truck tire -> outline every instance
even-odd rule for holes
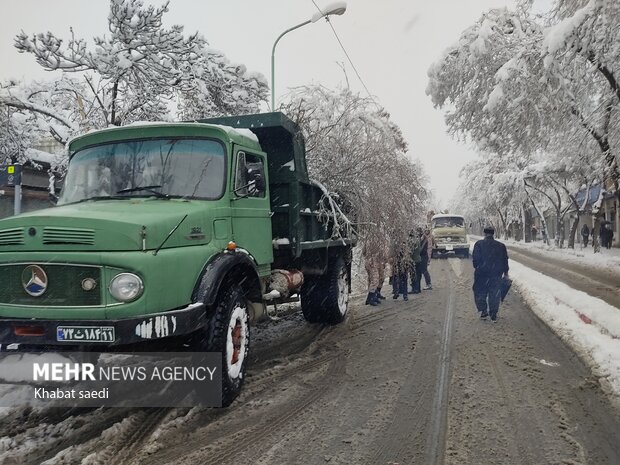
[[[222,353],[222,406],[227,407],[238,395],[242,387],[247,367],[250,344],[250,333],[248,303],[241,288],[234,285],[223,290],[218,298],[215,310],[206,328],[206,335],[203,345],[205,351]]]
[[[469,250],[466,250],[462,252],[461,255],[463,258],[468,259],[469,257]]]
[[[302,288],[301,293],[301,297],[302,311],[306,320],[313,323],[319,323],[336,324],[341,323],[345,319],[348,308],[349,287],[348,270],[345,262],[342,257],[338,257],[329,268],[326,275],[307,279]]]

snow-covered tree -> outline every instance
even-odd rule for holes
[[[390,115],[372,101],[346,89],[334,91],[318,85],[295,88],[289,96],[289,103],[284,105],[284,111],[298,123],[304,132],[310,175],[347,200],[354,207],[353,215],[364,242],[364,253],[372,256],[385,255],[394,244],[405,248],[407,237],[413,226],[424,222],[425,180],[421,167],[411,161],[406,155],[407,145],[398,126],[390,119]]]
[[[603,0],[584,2],[559,0],[549,24],[543,25],[524,8],[513,11],[506,9],[491,10],[472,26],[463,32],[458,43],[449,49],[430,70],[428,92],[437,107],[446,108],[446,121],[451,132],[461,139],[474,142],[480,149],[523,165],[519,160],[530,159],[549,171],[545,174],[538,171],[522,172],[524,184],[529,178],[529,193],[535,191],[554,206],[560,227],[568,206],[578,211],[573,193],[581,186],[599,178],[614,179],[618,186],[617,141],[616,133],[618,96],[614,85],[615,53],[610,50],[617,48],[617,4]],[[588,24],[592,26],[590,40],[583,28]],[[573,223],[568,245],[574,244]],[[584,52],[586,47],[597,48],[597,53]],[[597,33],[593,24],[599,24],[601,29]],[[613,23],[616,30],[604,32],[610,28]]]
[[[618,166],[618,157],[620,138],[620,124],[618,120],[618,105],[620,101],[620,24],[620,3],[612,0],[556,0],[553,11],[555,22],[546,32],[543,47],[544,63],[549,75],[567,74],[565,70],[570,70],[573,79],[589,86],[591,95],[598,93],[598,106],[603,109],[603,117],[599,125],[589,129],[598,142],[607,164],[606,176],[614,181],[617,191],[620,187],[620,170]],[[603,83],[603,87],[591,88],[594,82]]]
[[[176,102],[182,117],[195,118],[231,112],[239,113],[255,111],[260,101],[266,99],[267,89],[266,80],[260,75],[248,72],[244,66],[231,64],[223,54],[209,48],[206,39],[197,33],[189,36],[183,35],[183,26],[175,25],[165,29],[161,19],[168,10],[168,1],[160,7],[144,6],[142,0],[110,0],[110,12],[108,16],[109,35],[94,38],[94,47],[84,39],[75,37],[72,30],[70,39],[66,41],[49,32],[30,35],[23,32],[16,37],[16,47],[20,52],[32,54],[44,69],[73,75],[73,79],[65,80],[81,90],[74,95],[80,101],[67,126],[84,128],[83,118],[93,128],[125,124],[138,120],[165,120],[171,118],[170,109]],[[0,94],[1,104],[59,117],[55,107],[35,106],[30,96]]]
[[[0,164],[15,163],[23,163],[27,160],[26,151],[32,144],[32,131],[30,130],[32,126],[31,120],[35,116],[10,107],[5,106],[0,108]]]
[[[513,160],[503,158],[491,153],[483,153],[479,158],[465,165],[460,174],[461,182],[456,198],[453,202],[456,210],[461,211],[469,218],[494,225],[498,231],[498,235],[509,236],[511,224],[522,222],[522,209],[527,200],[523,179],[526,162],[520,165]]]

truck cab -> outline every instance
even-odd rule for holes
[[[445,214],[434,215],[431,219],[431,231],[433,242],[432,256],[435,257],[452,252],[456,255],[466,258],[469,258],[469,245],[465,225],[465,221],[464,216]]]

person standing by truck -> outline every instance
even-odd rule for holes
[[[502,277],[507,278],[509,269],[507,250],[505,245],[495,240],[494,237],[495,230],[493,226],[488,226],[484,228],[484,239],[477,241],[474,246],[473,253],[474,279],[473,289],[475,304],[480,314],[480,319],[486,320],[489,316],[493,322],[497,322],[497,315],[501,299],[501,287]]]
[[[430,275],[428,271],[428,265],[430,260],[429,255],[429,238],[419,226],[417,229],[417,244],[414,250],[415,270],[415,276],[413,286],[413,293],[421,293],[421,280],[424,275],[426,285],[426,289],[432,289]]]
[[[410,255],[412,268],[411,273],[412,294],[417,294],[421,293],[420,281],[421,277],[422,262],[421,249],[422,245],[418,227],[418,230],[411,232],[409,238]]]
[[[433,245],[432,244],[432,238],[431,233],[429,228],[426,228],[423,233],[423,240],[421,249],[421,253],[422,261],[426,263],[423,266],[423,274],[426,286],[425,285],[424,290],[432,290],[432,286],[431,277],[428,267],[430,266]]]
[[[408,252],[408,243],[404,246],[397,244],[395,245],[392,254],[392,275],[393,299],[396,300],[402,294],[404,302],[408,300],[408,275],[412,264]]]
[[[380,244],[372,244],[366,243],[363,251],[365,268],[367,273],[368,291],[368,295],[365,304],[367,305],[376,306],[385,298],[381,294],[381,288],[385,279],[385,255]]]

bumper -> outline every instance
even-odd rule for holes
[[[145,315],[138,317],[115,320],[65,320],[0,318],[0,350],[5,350],[10,344],[16,344],[30,346],[51,346],[55,348],[70,347],[86,347],[103,350],[107,347],[111,347],[156,340],[189,334],[203,327],[206,323],[205,304],[192,304],[184,308],[161,313]],[[100,340],[92,340],[95,335]]]
[[[460,243],[458,244],[438,244],[433,247],[434,251],[459,251],[468,250],[469,248],[469,244],[466,244]]]

